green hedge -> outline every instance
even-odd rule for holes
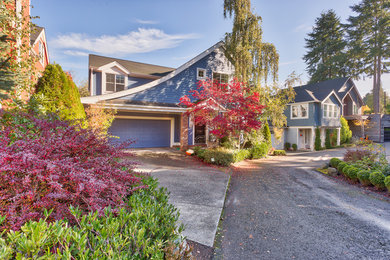
[[[243,160],[251,158],[251,151],[247,149],[241,149],[243,150],[238,150],[233,152],[233,160],[234,162],[238,162]]]
[[[180,233],[183,228],[176,225],[179,215],[178,211],[168,202],[168,196],[165,189],[157,187],[158,183],[155,179],[149,178],[143,181],[149,188],[136,190],[128,201],[129,210],[123,208],[115,212],[107,208],[101,217],[97,212],[82,216],[79,210],[71,208],[72,213],[79,224],[71,228],[65,220],[48,223],[42,219],[37,222],[31,221],[22,226],[21,231],[11,231],[0,236],[0,259],[163,259],[173,255],[175,249],[182,248],[180,255],[184,257],[189,255],[189,250],[182,247],[182,239]]]
[[[336,158],[332,158],[330,161],[330,165],[335,168],[337,168],[338,164],[343,161],[339,160],[341,159]]]
[[[357,174],[357,176],[361,184],[365,186],[369,186],[371,185],[371,181],[370,183],[369,177],[371,172],[368,170],[367,170],[363,169],[365,170],[360,170]]]
[[[286,151],[284,150],[275,150],[273,153],[273,155],[278,156],[285,156],[286,155]]]
[[[268,153],[269,146],[265,143],[261,143],[259,144],[254,146],[251,150],[251,158],[254,159],[265,158]]]
[[[356,167],[352,166],[350,166],[346,172],[346,176],[348,177],[352,180],[357,181],[358,177],[357,178],[357,174],[359,171]]]
[[[342,162],[339,163],[337,167],[338,170],[341,174],[343,170],[347,165],[348,167],[348,164],[342,161]]]
[[[230,164],[234,162],[233,152],[232,154],[230,151],[222,149],[206,149],[204,153],[204,159],[206,162],[218,165],[225,166],[229,166]]]
[[[389,192],[390,192],[390,176],[387,176],[384,181],[384,183]]]
[[[378,189],[381,190],[385,189],[385,182],[384,184],[385,177],[382,172],[378,171],[375,171],[371,172],[369,179],[372,184]]]
[[[292,144],[292,149],[295,151],[297,151],[297,144]]]

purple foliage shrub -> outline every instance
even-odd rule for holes
[[[5,220],[0,226],[0,230],[9,229],[17,230],[26,222],[44,217],[44,210],[54,210],[48,219],[50,221],[67,218],[71,224],[75,222],[69,210],[70,205],[77,207],[83,212],[97,211],[101,214],[106,207],[116,208],[125,206],[125,198],[130,195],[133,190],[140,188],[140,178],[135,176],[132,171],[134,164],[131,160],[118,160],[124,157],[121,147],[111,145],[106,138],[103,138],[91,129],[83,129],[77,124],[60,120],[54,116],[41,116],[19,112],[3,112],[0,115],[1,130],[0,135],[0,215],[5,216]]]
[[[344,161],[347,162],[354,162],[359,161],[366,157],[367,158],[372,158],[373,156],[372,152],[368,151],[370,150],[358,149],[348,149],[344,155]]]

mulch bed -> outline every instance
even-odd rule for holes
[[[187,239],[187,243],[192,247],[192,254],[195,260],[209,260],[213,258],[214,252],[214,248],[198,243],[194,241],[190,240]]]

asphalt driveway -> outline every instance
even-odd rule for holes
[[[215,258],[220,259],[390,259],[390,201],[384,197],[357,187],[340,182],[310,170],[335,156],[342,156],[344,150],[328,150],[322,152],[297,154],[285,157],[272,157],[265,160],[246,161],[239,164],[232,176],[230,185],[225,204],[224,213],[216,241]]]
[[[150,173],[159,180],[161,186],[166,187],[170,193],[170,197],[169,201],[179,209],[180,213],[180,220],[186,227],[184,234],[188,239],[212,248],[221,213],[223,208],[225,196],[229,178],[229,172],[223,171],[218,168],[210,167],[200,162],[194,158],[187,156],[180,152],[174,149],[135,149],[136,157],[134,159],[140,163],[136,170]]]

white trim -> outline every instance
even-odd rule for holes
[[[296,102],[288,103],[288,105],[300,104],[311,103],[316,103],[320,101],[303,101],[301,102]]]
[[[44,46],[45,52],[45,57],[43,58],[47,59],[47,64],[50,64],[49,54],[48,50],[46,37],[45,28],[42,28],[42,30],[39,34],[35,40],[32,45],[29,45],[32,47],[32,51],[37,55],[39,56],[39,45],[38,48],[38,53],[35,53],[34,47],[36,44],[38,40],[42,40]],[[42,64],[43,66],[45,65],[43,64]]]
[[[96,69],[101,71],[103,72],[108,69],[111,69],[113,67],[117,67],[121,70],[126,74],[130,74],[130,72],[124,67],[119,63],[117,61],[113,61],[113,62],[106,64]]]
[[[321,103],[322,105],[333,93],[334,95],[342,106],[343,103],[341,99],[340,101],[340,99],[337,95],[333,89],[330,94],[325,98],[323,100]]]
[[[176,144],[178,144],[174,142],[174,129],[175,131],[174,124],[174,118],[172,117],[157,117],[131,116],[115,116],[115,118],[122,119],[133,119],[150,120],[169,120],[171,121],[170,128],[170,147],[171,147]]]
[[[290,126],[286,128],[295,128],[293,129],[297,128],[300,129],[300,128],[304,129],[302,128],[306,129],[310,129],[314,127],[311,126]]]
[[[149,89],[169,80],[200,60],[208,55],[218,48],[223,47],[223,42],[221,41],[216,44],[189,61],[167,75],[157,80],[147,83],[143,85],[122,91],[114,93],[81,98],[81,102],[84,104],[92,104],[96,103],[100,101],[108,100],[118,98],[132,94]]]
[[[331,119],[336,119],[340,117],[341,115],[341,111],[340,106],[336,105],[338,104],[331,103],[333,104],[328,103],[324,103],[321,105],[322,111],[321,110],[322,114],[322,118]],[[327,114],[328,115],[324,116],[324,110],[325,112],[324,107],[325,105],[328,106]],[[337,116],[335,118],[334,115],[334,107],[338,108]],[[329,107],[333,108],[331,110],[331,117],[329,117]]]
[[[187,111],[188,110],[187,108],[175,107],[152,106],[139,105],[121,104],[116,104],[106,103],[101,107],[107,108],[123,110],[145,111],[150,112],[166,112],[179,113],[183,113]]]
[[[309,117],[309,104],[307,103],[304,103],[300,104],[291,104],[290,107],[290,118],[291,120],[302,119],[308,119]],[[306,117],[299,117],[299,110],[298,113],[298,117],[294,117],[292,116],[293,106],[297,106],[300,107],[302,105],[307,105],[307,110]]]
[[[89,84],[90,92],[90,96],[93,96],[93,68],[91,68],[90,71],[90,80]]]
[[[197,68],[197,74],[196,76],[197,80],[203,80],[207,78],[207,73],[206,75],[207,70],[203,68]],[[199,77],[199,71],[203,71],[204,75],[203,77]]]
[[[350,77],[347,81],[351,80],[351,81],[353,85],[349,91],[345,94],[342,100],[342,102],[344,101],[345,97],[349,94],[352,100],[353,100],[350,94],[351,91],[353,91],[351,90],[355,88],[355,90],[363,106],[364,104],[364,102],[356,86]]]
[[[229,76],[228,77],[228,81],[229,82],[225,83],[226,84],[230,82],[230,77],[231,79],[230,75],[231,76],[230,74],[225,72],[212,70],[211,76],[211,80],[214,81],[213,74],[215,73],[223,75],[222,74]]]

